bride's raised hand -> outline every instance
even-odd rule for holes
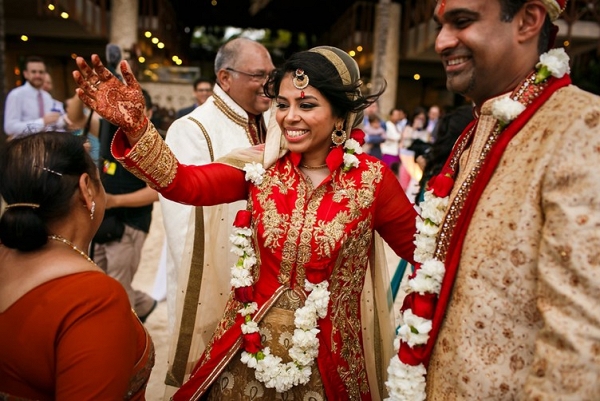
[[[145,112],[145,103],[141,88],[134,76],[126,61],[122,61],[119,66],[125,82],[122,82],[107,69],[103,65],[98,55],[94,54],[91,58],[91,68],[82,57],[77,57],[76,62],[79,69],[73,72],[73,76],[78,86],[76,90],[78,96],[84,103],[108,121],[124,130],[133,146],[145,130],[147,123]]]

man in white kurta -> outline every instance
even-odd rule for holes
[[[187,378],[195,362],[202,353],[223,313],[230,290],[230,269],[237,261],[237,256],[231,253],[229,238],[237,211],[246,207],[245,201],[202,208],[183,205],[168,200],[160,196],[167,249],[167,305],[171,340],[168,359],[167,386],[166,395],[170,396]],[[206,164],[214,161],[235,149],[246,148],[264,141],[266,112],[272,101],[263,96],[262,85],[266,80],[266,75],[274,68],[268,51],[262,45],[250,40],[241,38],[229,42],[220,49],[215,62],[217,80],[213,95],[203,104],[171,125],[166,136],[166,142],[182,164]]]

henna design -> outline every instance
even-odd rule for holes
[[[145,130],[147,121],[145,114],[145,101],[139,84],[133,75],[126,61],[121,62],[120,67],[125,83],[120,80],[104,67],[98,55],[91,55],[91,68],[82,57],[78,57],[76,61],[79,71],[74,71],[73,76],[78,86],[77,93],[79,97],[85,104],[111,123],[123,129],[131,141],[136,142]]]

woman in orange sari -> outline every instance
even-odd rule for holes
[[[82,139],[66,133],[42,133],[10,141],[0,160],[0,193],[6,204],[0,223],[0,400],[145,400],[145,389],[154,361],[154,350],[150,337],[131,309],[126,292],[121,285],[98,268],[85,252],[103,217],[106,198],[96,167],[84,148]]]

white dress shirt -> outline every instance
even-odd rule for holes
[[[50,126],[44,125],[43,116],[39,116],[38,97],[38,93],[42,94],[44,114],[56,111],[64,110],[60,102],[54,100],[48,92],[34,88],[28,81],[25,84],[10,91],[6,99],[4,129],[6,134],[14,138],[25,136],[51,129],[60,130],[65,128],[65,122],[62,115],[58,121]]]

